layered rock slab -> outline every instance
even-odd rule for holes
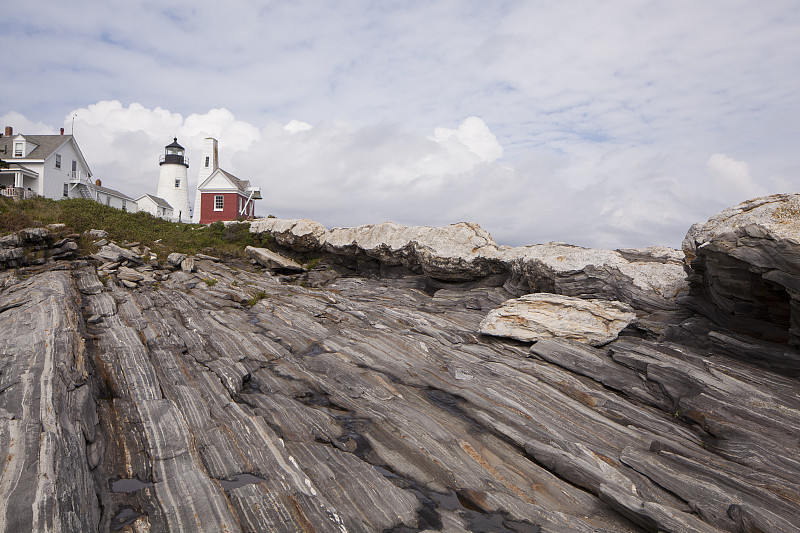
[[[782,194],[753,199],[723,211],[701,224],[696,224],[689,230],[683,243],[690,284],[691,306],[725,328],[769,341],[800,346],[800,243],[800,194]],[[800,369],[800,356],[787,352],[786,359]]]
[[[327,229],[312,220],[261,219],[251,222],[251,232],[270,234],[277,244],[301,252],[323,252],[354,259],[367,258],[388,266],[399,265],[440,280],[465,281],[500,275],[506,279],[507,288],[517,295],[533,292],[549,292],[578,297],[589,297],[619,300],[648,311],[674,308],[674,299],[686,290],[680,252],[666,248],[651,248],[615,251],[590,249],[558,243],[552,243],[515,248],[498,245],[486,231],[476,224],[464,222],[443,227],[405,226],[390,222],[356,227]]]
[[[91,458],[87,463],[87,449],[93,448],[98,439],[97,420],[88,375],[90,371],[80,331],[81,321],[80,300],[69,272],[48,272],[23,280],[13,275],[4,278],[0,292],[0,425],[0,452],[4,458],[0,481],[0,531],[96,531],[100,516],[94,480],[91,474]]]
[[[630,306],[621,302],[582,299],[545,293],[537,293],[506,301],[500,307],[489,312],[480,325],[481,334],[513,338],[524,342],[535,342],[539,340],[557,337],[574,340],[595,346],[606,344],[616,339],[621,331],[636,319],[636,314]]]
[[[103,285],[90,267],[63,273],[53,305],[76,301],[75,329],[85,345],[87,401],[56,407],[62,417],[96,429],[83,443],[64,442],[86,463],[101,510],[96,526],[79,529],[105,531],[130,521],[138,530],[321,531],[582,531],[745,531],[749,530],[790,531],[797,522],[798,466],[793,449],[800,426],[796,380],[686,344],[657,343],[627,336],[599,348],[561,339],[541,340],[532,347],[477,334],[487,308],[512,296],[501,288],[452,283],[432,295],[416,288],[424,276],[395,279],[338,278],[319,290],[278,283],[274,277],[199,259],[196,273],[176,271],[156,286],[127,289],[111,277]],[[16,288],[43,286],[44,272],[27,278],[5,274],[0,292],[0,320],[10,316],[25,328],[31,316]],[[26,374],[20,359],[3,359],[11,365],[0,376]],[[59,478],[56,490],[75,490],[74,481]],[[68,357],[59,368],[73,368]]]

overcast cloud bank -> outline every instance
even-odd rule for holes
[[[93,171],[105,184],[133,196],[156,190],[158,156],[175,135],[197,162],[203,137],[218,138],[222,167],[265,191],[258,213],[313,218],[328,226],[346,226],[392,220],[406,224],[441,225],[461,221],[477,221],[501,243],[519,245],[553,240],[607,248],[661,244],[677,246],[690,225],[751,196],[795,190],[800,165],[796,154],[800,128],[800,7],[793,1],[625,2],[460,2],[438,1],[390,5],[356,2],[326,6],[313,2],[267,4],[231,1],[221,5],[176,2],[160,8],[146,3],[43,2],[10,9],[0,43],[20,56],[5,66],[6,78],[20,83],[0,85],[0,121],[23,133],[54,133],[61,126],[74,133]],[[191,165],[188,176],[195,181],[198,167]]]

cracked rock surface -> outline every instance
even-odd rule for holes
[[[75,531],[482,532],[798,531],[800,500],[800,399],[797,379],[721,353],[714,346],[749,346],[752,351],[771,347],[717,330],[711,343],[707,323],[693,317],[665,328],[660,340],[648,340],[630,331],[601,348],[557,338],[528,343],[479,335],[479,324],[488,311],[513,296],[503,288],[472,282],[433,286],[425,276],[411,274],[392,278],[326,277],[324,287],[310,288],[279,282],[280,276],[195,257],[196,272],[176,270],[156,284],[129,288],[109,277],[104,286],[91,265],[77,260],[48,270],[0,271],[0,448],[7,460],[0,476],[0,531]]]

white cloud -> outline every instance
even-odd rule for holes
[[[71,109],[76,109],[75,133],[94,172],[106,182],[138,188],[154,175],[158,156],[175,135],[195,158],[204,136],[218,137],[223,167],[269,190],[264,209],[279,215],[309,216],[330,224],[364,223],[386,218],[423,225],[473,219],[488,227],[499,240],[518,244],[551,239],[607,246],[679,244],[687,226],[749,196],[791,189],[800,170],[795,153],[800,100],[795,73],[800,71],[800,9],[794,0],[636,2],[613,0],[592,3],[449,0],[409,3],[231,2],[188,2],[156,9],[146,2],[90,4],[44,0],[16,5],[5,13],[0,46],[18,54],[4,68],[5,84],[0,85],[4,121],[18,130],[44,132],[60,122],[71,131]]]
[[[291,134],[299,133],[300,132],[309,130],[313,128],[313,126],[307,123],[294,119],[287,123],[284,127],[285,130]]]
[[[733,204],[753,197],[766,195],[770,192],[751,176],[751,168],[746,162],[737,160],[725,154],[715,153],[710,156],[706,164],[707,169],[720,196],[725,199],[729,199]]]

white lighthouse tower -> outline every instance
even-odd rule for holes
[[[200,186],[213,172],[219,168],[218,143],[216,139],[209,137],[204,140],[201,165],[198,175],[197,188],[195,202],[195,207],[192,218],[192,223],[199,223],[201,216],[201,195]]]
[[[173,209],[173,220],[179,222],[183,221],[189,222],[191,218],[188,198],[187,175],[187,170],[189,166],[188,158],[184,155],[185,151],[183,147],[179,145],[176,137],[173,142],[165,147],[165,153],[159,158],[160,172],[157,195],[171,205]]]

